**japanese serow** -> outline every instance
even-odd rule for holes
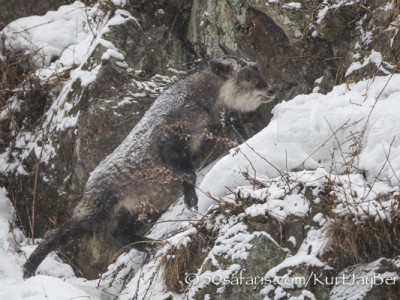
[[[109,218],[115,218],[119,221],[114,233],[117,240],[128,243],[134,240],[146,240],[133,230],[138,223],[156,220],[183,193],[186,205],[192,208],[197,206],[197,197],[195,189],[196,172],[209,156],[212,143],[219,138],[223,138],[230,128],[236,132],[238,137],[245,134],[240,115],[244,113],[255,111],[261,104],[273,101],[274,97],[273,92],[261,75],[255,64],[245,62],[240,59],[230,57],[210,61],[207,67],[177,82],[157,98],[151,107],[122,143],[95,168],[87,181],[82,198],[68,221],[47,235],[30,256],[24,266],[24,278],[32,276],[39,265],[50,252],[68,243],[73,242],[94,231],[98,223]]]

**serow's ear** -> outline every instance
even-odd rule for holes
[[[228,77],[232,70],[232,66],[230,63],[220,60],[211,60],[210,62],[210,66],[213,73],[214,73],[218,76],[225,79],[228,78]]]

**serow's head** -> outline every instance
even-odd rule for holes
[[[274,91],[271,85],[269,85],[261,75],[257,66],[253,63],[248,63],[238,59],[228,58],[211,61],[210,64],[212,71],[225,80],[220,89],[218,100],[218,104],[229,109],[241,112],[248,112],[255,111],[261,104],[273,102],[275,97]]]

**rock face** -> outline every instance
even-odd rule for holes
[[[72,64],[55,75],[44,78],[30,66],[29,57],[21,56],[6,47],[7,37],[3,35],[0,49],[4,58],[1,64],[2,79],[1,90],[2,115],[1,120],[1,159],[10,166],[2,171],[2,180],[17,208],[20,222],[27,232],[36,237],[66,219],[79,199],[88,175],[101,160],[114,150],[135,125],[160,92],[191,67],[197,59],[234,55],[256,62],[265,78],[274,84],[277,94],[277,101],[288,100],[300,93],[308,93],[315,89],[321,92],[329,92],[333,85],[397,70],[399,58],[398,9],[397,1],[375,1],[374,3],[335,1],[330,4],[316,0],[292,2],[288,1],[195,0],[191,1],[144,1],[136,0],[117,8],[112,1],[102,1],[89,7],[90,29],[94,34],[89,54],[77,64]],[[80,245],[78,249],[68,249],[77,269],[87,276],[96,276],[108,265],[108,261],[119,248],[104,229],[102,234]],[[42,14],[49,9],[54,9],[66,1],[0,1],[1,22],[7,23],[20,17],[35,14]],[[246,129],[251,136],[270,122],[272,105],[264,107],[246,118]],[[296,227],[297,218],[286,224],[284,230],[299,241],[307,234]],[[256,235],[251,243],[258,246],[253,249],[274,249],[270,238]],[[260,264],[261,254],[251,252],[252,261],[248,268],[257,271],[251,266]],[[278,248],[269,254],[279,260],[284,253]],[[231,295],[243,295],[249,292],[232,289]],[[215,288],[207,288],[205,294],[214,292]],[[254,226],[265,226],[253,221]]]
[[[329,44],[323,39],[309,39],[309,24],[312,20],[312,15],[301,13],[299,9],[286,7],[280,3],[270,4],[258,1],[194,1],[192,6],[192,12],[188,34],[188,39],[192,41],[198,55],[219,56],[227,54],[241,55],[260,64],[268,78],[275,81],[283,99],[290,99],[293,95],[308,91],[313,87],[314,81],[329,65],[329,61],[322,58],[331,57]],[[311,8],[318,1],[303,1],[308,6],[300,8],[305,11]]]

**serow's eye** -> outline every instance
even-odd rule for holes
[[[261,81],[257,81],[257,84],[255,85],[256,89],[257,89],[261,90],[266,88],[266,85]]]
[[[274,90],[273,87],[268,87],[267,91],[269,95],[273,95],[274,94]]]

